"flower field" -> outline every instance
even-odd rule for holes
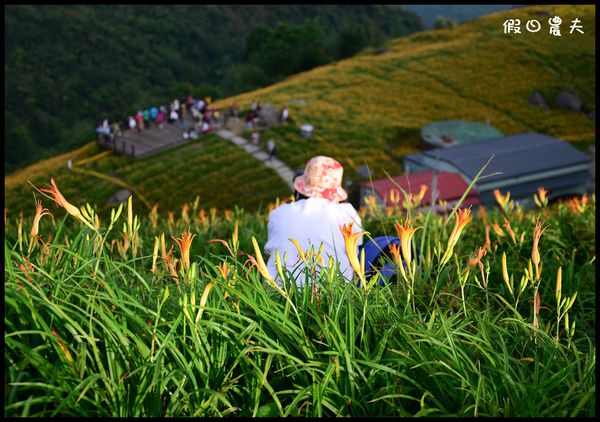
[[[318,251],[298,251],[309,266],[297,275],[281,269],[282,289],[266,274],[261,248],[266,242],[267,209],[279,205],[275,202],[257,211],[204,209],[197,200],[162,214],[148,210],[136,198],[110,212],[110,218],[97,216],[91,206],[75,207],[59,179],[35,184],[38,202],[31,201],[31,218],[5,210],[5,416],[337,416],[595,416],[595,195],[548,205],[544,190],[535,195],[537,208],[523,212],[506,191],[497,193],[499,207],[489,210],[463,210],[442,215],[417,214],[413,208],[381,210],[372,203],[360,210],[365,232],[400,236],[401,244],[387,257],[396,269],[396,281],[384,283],[377,273],[369,277],[359,260],[350,258],[357,273],[352,283],[344,283],[331,260],[317,272]],[[350,247],[358,232],[350,226],[341,228]],[[307,278],[309,286],[299,290],[294,282],[297,277]]]

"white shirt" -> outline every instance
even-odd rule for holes
[[[349,281],[352,277],[354,272],[351,267],[346,252],[344,239],[339,226],[347,223],[354,222],[353,231],[362,231],[361,220],[356,211],[351,204],[332,202],[326,199],[313,197],[282,205],[271,212],[268,224],[268,240],[265,246],[265,251],[270,254],[267,264],[269,274],[281,285],[275,265],[275,251],[278,250],[282,261],[282,266],[286,267],[297,276],[297,283],[300,287],[304,282],[305,276],[303,271],[295,268],[303,268],[304,264],[298,254],[298,250],[289,238],[296,239],[305,253],[313,246],[316,254],[322,242],[324,246],[322,256],[326,267],[330,256],[339,263],[340,271]],[[362,236],[357,244],[362,244]],[[287,255],[284,263],[284,254]]]

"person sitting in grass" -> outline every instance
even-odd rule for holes
[[[354,272],[350,265],[346,252],[344,239],[340,227],[345,224],[353,223],[354,227],[353,231],[361,231],[361,220],[357,212],[350,203],[344,202],[348,195],[342,187],[343,166],[333,158],[325,156],[315,156],[308,161],[303,174],[299,175],[294,179],[296,201],[279,206],[270,213],[268,225],[268,240],[264,249],[270,255],[267,264],[269,274],[281,285],[276,268],[276,251],[278,251],[281,259],[282,266],[291,271],[296,278],[296,285],[302,286],[305,279],[304,273],[296,270],[303,268],[304,264],[295,245],[288,239],[295,239],[304,253],[313,247],[316,254],[323,243],[322,259],[326,266],[331,256],[339,265],[340,273],[350,281]],[[360,238],[358,245],[363,244]]]

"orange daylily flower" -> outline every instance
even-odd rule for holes
[[[458,214],[455,209],[453,211],[456,215],[457,219],[454,227],[452,231],[449,239],[449,243],[456,244],[461,233],[465,226],[472,220],[471,213],[471,209],[460,209]]]
[[[205,223],[207,219],[206,215],[206,211],[203,209],[201,209],[198,216],[199,217],[201,222],[204,223]]]
[[[189,216],[188,211],[190,207],[189,206],[186,202],[182,207],[182,213],[181,211],[182,219],[185,223],[189,223]]]
[[[570,209],[573,213],[580,213],[584,211],[588,202],[588,198],[587,195],[582,195],[581,200],[581,202],[579,198],[580,197],[575,197],[568,200],[567,204]]]
[[[376,199],[374,195],[369,195],[364,198],[366,204],[371,207],[375,207],[376,205]]]
[[[227,278],[230,272],[230,269],[224,261],[220,266],[217,267],[220,273],[223,277],[225,279]]]
[[[42,217],[46,215],[51,215],[51,214],[48,209],[42,207],[41,202],[41,200],[37,200],[36,212],[32,226],[31,233],[31,237],[33,238],[37,236],[39,232],[39,224]]]
[[[340,226],[340,230],[343,236],[345,244],[346,251],[349,261],[350,265],[360,278],[364,285],[365,281],[364,274],[364,262],[362,267],[357,255],[358,243],[359,239],[367,232],[353,232],[352,230],[354,222],[351,222]]]
[[[505,235],[504,231],[501,228],[497,223],[492,223],[491,226],[494,230],[497,236],[502,237],[506,236]]]
[[[173,260],[172,255],[173,246],[171,246],[171,247],[165,257],[164,256],[164,261],[168,268],[171,276],[174,282],[178,285],[178,275],[176,270],[175,267],[178,261],[177,257]]]
[[[417,230],[422,227],[411,228],[409,225],[410,223],[409,218],[407,218],[403,227],[397,220],[394,225],[395,227],[401,242],[401,248],[402,254],[407,265],[410,270],[411,257],[412,251],[411,244],[412,238]]]
[[[23,260],[25,264],[19,264],[19,268],[25,275],[27,281],[31,281],[32,279],[29,274],[35,272],[35,270],[33,266],[27,258],[23,257]],[[16,281],[20,282],[18,279]]]
[[[269,273],[261,252],[257,242],[253,235],[252,241],[256,257],[255,260],[253,257],[249,256],[258,269],[260,274],[264,277],[267,282],[273,286],[280,294],[287,298],[288,296],[286,292],[276,283],[274,279]]]
[[[400,246],[396,244],[390,244],[389,247],[389,249],[394,261],[397,265],[401,265],[400,256]]]
[[[397,266],[400,271],[401,275],[406,281],[407,279],[403,264],[402,264],[400,256],[400,246],[396,244],[391,244],[389,247],[390,252],[393,258],[394,262]]]
[[[375,214],[377,210],[378,206],[376,197],[373,195],[369,195],[364,198],[364,200],[367,206],[367,211],[372,214]]]
[[[157,211],[158,207],[158,203],[154,205],[149,215],[150,220],[153,228],[155,228],[157,227],[157,223],[158,213]]]
[[[442,199],[440,199],[439,201],[438,199],[438,204],[443,212],[446,212],[448,209],[448,202]]]
[[[471,209],[460,209],[457,213],[456,209],[453,209],[453,213],[456,215],[456,219],[455,224],[451,233],[449,237],[447,247],[445,252],[441,260],[442,265],[446,263],[450,258],[452,254],[454,247],[458,241],[461,233],[467,224],[472,220],[471,213]]]
[[[389,199],[390,201],[394,206],[398,204],[400,200],[400,192],[396,189],[391,189],[389,193]]]
[[[484,267],[481,261],[482,257],[487,254],[487,245],[484,245],[478,248],[471,256],[466,269],[467,270],[471,268],[476,265],[478,265],[480,269],[483,283],[483,287],[486,288],[486,281],[484,273]]]
[[[516,244],[517,243],[515,234],[508,219],[505,218],[507,217],[503,217],[505,222],[503,225],[507,230],[514,244]]]
[[[502,195],[499,189],[495,189],[493,192],[494,195],[496,200],[503,210],[507,210],[506,209],[510,201],[510,192],[507,192],[506,195]]]
[[[539,241],[541,236],[543,232],[546,228],[539,220],[539,215],[536,219],[536,225],[534,229],[533,245],[532,252],[532,261],[535,267],[536,273],[536,280],[539,280],[540,275],[539,272],[539,266],[541,259],[538,247]]]
[[[489,225],[486,224],[485,229],[485,243],[487,246],[488,253],[489,252],[491,252],[491,243],[489,233],[490,233],[490,229]]]
[[[416,202],[416,206],[417,204],[418,206],[423,199],[426,192],[428,188],[427,185],[423,184],[420,186],[420,190],[418,196],[417,194],[415,198]]]
[[[533,195],[534,201],[538,207],[542,207],[547,205],[548,203],[548,196],[547,198],[548,191],[542,187],[538,187],[538,193]]]
[[[181,261],[184,268],[188,268],[190,264],[189,256],[190,248],[193,238],[197,235],[193,235],[188,232],[184,232],[181,239],[171,236],[173,240],[177,243],[180,249],[181,255]]]
[[[57,187],[55,181],[51,176],[51,186],[48,186],[48,188],[39,189],[34,187],[38,191],[43,194],[47,193],[51,195],[51,199],[53,199],[57,205],[65,209],[67,213],[71,215],[95,231],[97,230],[93,225],[84,218],[81,212],[78,208],[67,201],[61,193]]]
[[[486,208],[481,205],[480,204],[478,209],[480,214],[483,221],[483,222],[487,224],[487,213],[485,209]]]

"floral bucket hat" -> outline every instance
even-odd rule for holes
[[[315,156],[308,161],[303,174],[295,178],[294,187],[300,193],[308,197],[317,197],[326,199],[333,202],[341,202],[348,198],[347,192],[341,187],[343,172],[343,168],[341,164],[333,158],[325,156]]]

